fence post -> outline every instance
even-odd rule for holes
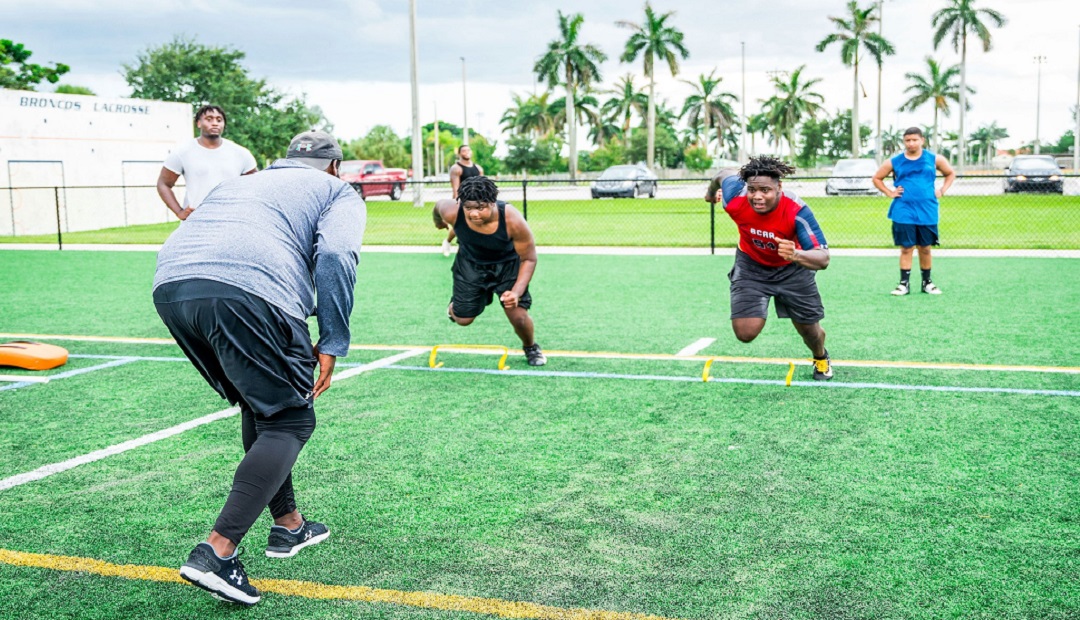
[[[527,221],[528,217],[527,210],[527,186],[528,180],[523,178],[522,183],[523,195],[522,206],[522,210],[523,218]]]
[[[59,187],[54,186],[54,200],[56,215],[57,230],[58,250],[62,250],[62,242],[61,219],[60,210],[59,191]]]
[[[716,247],[715,242],[715,201],[710,201],[710,254],[714,256]]]

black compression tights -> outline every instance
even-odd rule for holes
[[[243,445],[246,453],[236,470],[231,491],[214,527],[216,532],[238,545],[265,507],[269,506],[272,517],[277,518],[296,510],[291,477],[291,470],[301,450],[317,426],[312,406],[284,409],[269,418],[255,414],[245,403],[241,408]]]

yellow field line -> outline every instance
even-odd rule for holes
[[[1027,372],[1080,374],[1080,367],[1066,366],[1007,365],[963,363],[833,359],[835,366],[853,367],[946,370],[965,370],[1011,372]],[[718,362],[788,365],[792,358],[778,358],[698,355],[680,356],[673,354],[562,350],[544,350],[545,355],[549,357],[611,359],[632,359],[662,361],[705,361],[712,359]],[[0,338],[12,338],[38,340],[64,340],[113,343],[173,344],[172,339],[29,334],[0,333]],[[404,345],[352,344],[350,350],[384,351],[389,350],[401,351],[419,348],[430,349],[432,345]],[[801,359],[794,362],[801,365],[810,365],[810,359]],[[472,351],[464,350],[463,353],[492,353],[489,351]],[[510,349],[512,353],[519,354],[520,350]]]
[[[552,607],[538,604],[477,597],[423,592],[412,592],[356,586],[329,585],[312,582],[288,580],[254,580],[250,582],[262,592],[313,599],[358,601],[372,603],[383,603],[447,611],[462,611],[508,618],[566,620],[671,620],[658,616],[636,613]],[[88,573],[103,576],[149,581],[188,584],[180,576],[177,569],[153,566],[114,564],[90,558],[29,553],[0,549],[0,563],[16,566]]]

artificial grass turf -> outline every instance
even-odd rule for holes
[[[827,344],[835,358],[1067,366],[1080,366],[1080,329],[1074,308],[1080,307],[1080,290],[1071,277],[1076,260],[1021,258],[939,258],[935,264],[935,281],[946,291],[940,298],[916,293],[900,299],[888,295],[898,276],[895,258],[834,257],[831,267],[817,276],[826,311]],[[733,260],[730,256],[589,256],[541,255],[532,289],[538,342],[548,349],[672,354],[702,337],[718,338],[701,354],[782,357],[805,355],[805,348],[789,321],[777,319],[772,311],[764,332],[751,344],[738,343],[730,333],[727,273]],[[0,332],[168,338],[168,332],[157,317],[150,298],[154,253],[3,251],[0,262]],[[451,291],[450,260],[437,255],[373,254],[363,256],[359,269],[352,325],[354,343],[430,345],[445,343],[520,345],[499,308],[492,305],[473,325],[462,329],[444,318]]]
[[[529,200],[528,221],[540,246],[599,246],[710,247],[710,207],[689,188],[694,197],[650,200]],[[1080,249],[1080,196],[1024,195],[950,196],[942,201],[940,230],[942,242],[949,248],[1030,249]],[[807,199],[831,247],[892,248],[891,226],[886,217],[889,201],[881,197],[820,197]],[[404,203],[369,201],[365,243],[373,245],[437,245],[443,234],[431,225],[431,203],[419,209]],[[63,235],[64,243],[161,244],[180,223],[175,222],[67,233]],[[733,248],[737,240],[736,227],[718,206],[715,215],[715,246]],[[0,243],[56,243],[56,234],[0,237]]]
[[[264,515],[250,537],[248,567],[253,576],[493,597],[559,606],[629,611],[690,618],[737,617],[1071,617],[1080,603],[1067,541],[1076,537],[1076,461],[1072,441],[1077,423],[1057,398],[942,394],[899,400],[876,391],[795,391],[786,388],[506,377],[494,378],[379,371],[341,383],[319,402],[320,428],[302,455],[295,474],[302,508],[332,524],[332,540],[284,563],[257,556],[268,522]],[[17,533],[35,527],[34,545],[19,550],[87,556],[119,563],[176,566],[213,520],[240,452],[235,420],[196,429],[177,438],[6,492],[0,508],[0,538],[20,543]],[[80,596],[54,604],[63,611],[101,604],[127,610],[149,598],[144,585],[72,574],[65,578],[98,593],[98,600]],[[312,618],[334,617],[343,610],[415,618],[415,610],[268,598],[249,617],[268,617],[284,605]],[[204,594],[169,584],[148,608],[164,617],[189,617],[210,607]],[[19,612],[56,600],[48,590],[31,600],[4,578],[0,590]],[[139,532],[127,542],[99,536],[102,521],[116,532]],[[64,497],[64,510],[38,518],[59,497]],[[0,575],[25,575],[25,570],[0,567]]]

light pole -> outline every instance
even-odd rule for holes
[[[465,57],[460,57],[462,64],[462,76],[463,98],[463,145],[469,145],[469,131],[468,126],[467,103],[466,74],[466,64]]]
[[[441,154],[439,142],[439,123],[437,109],[437,100],[434,105],[434,117],[433,132],[434,136],[433,165],[433,174],[438,175],[441,171]]]
[[[746,81],[745,58],[745,42],[741,42],[742,76],[742,84],[741,105],[742,109],[741,116],[742,123],[740,139],[740,149],[739,162],[747,161],[746,140],[747,127],[746,106]]]
[[[1078,62],[1077,93],[1075,115],[1075,122],[1073,142],[1073,174],[1080,174],[1080,62]]]
[[[882,118],[882,83],[883,65],[879,61],[878,66],[877,111],[877,131],[875,151],[875,160],[880,165],[883,159]],[[883,10],[885,0],[879,0],[878,5],[879,37],[883,37]]]
[[[1041,66],[1046,60],[1045,56],[1039,55],[1034,57],[1034,61],[1037,65],[1037,95],[1036,118],[1036,123],[1034,147],[1034,154],[1040,154],[1040,122],[1041,100]]]
[[[410,44],[410,65],[412,120],[412,136],[413,202],[415,208],[423,205],[422,187],[421,182],[423,178],[423,147],[420,126],[419,94],[418,85],[418,50],[416,28],[416,0],[410,0],[409,4]]]

